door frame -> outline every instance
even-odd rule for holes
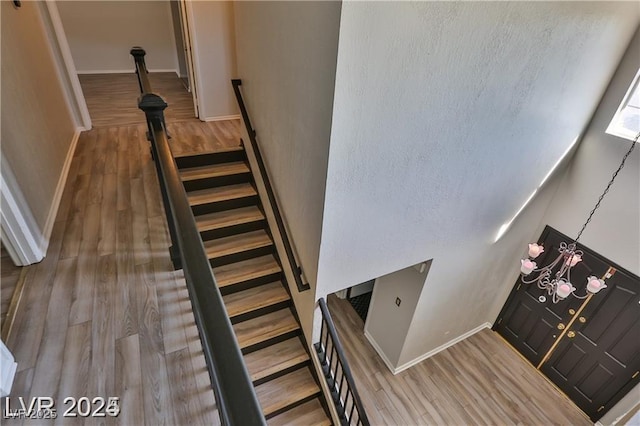
[[[64,69],[58,69],[61,78],[63,73],[68,78],[73,94],[73,99],[67,99],[69,103],[74,103],[81,117],[76,117],[77,127],[81,127],[87,130],[92,129],[92,124],[90,115],[80,83],[75,65],[64,29],[57,6],[56,0],[47,0],[43,3],[47,7],[41,7],[41,11],[49,17],[52,27],[54,38],[51,42],[57,45],[51,47],[53,51],[57,47],[62,57]],[[47,23],[43,22],[46,29]]]
[[[189,81],[189,86],[192,96],[195,114],[196,118],[200,118],[200,110],[198,93],[199,83],[198,76],[195,70],[195,63],[193,43],[193,11],[191,2],[186,0],[179,0],[181,20],[181,26],[183,34],[183,43],[185,44],[187,68]]]

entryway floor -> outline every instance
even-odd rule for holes
[[[484,330],[424,361],[394,376],[388,369],[363,334],[364,323],[347,301],[330,295],[329,307],[355,379],[357,387],[371,423],[377,425],[414,425],[418,424],[439,425],[507,425],[511,424],[530,425],[592,425],[589,419],[569,400],[552,385],[532,366],[524,360],[495,333],[489,330]]]

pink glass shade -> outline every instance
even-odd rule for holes
[[[538,243],[532,243],[528,245],[528,254],[530,258],[534,259],[539,256],[543,251],[544,253],[544,247],[541,245],[536,244]]]
[[[529,274],[537,267],[536,263],[530,260],[526,259],[522,259],[521,262],[521,271],[524,275],[528,275]]]
[[[582,260],[581,257],[581,255],[572,255],[574,256],[569,256],[566,261],[566,264],[572,267],[573,267]]]
[[[604,288],[608,287],[607,286],[604,282],[604,280],[596,278],[595,276],[590,276],[587,280],[587,291],[594,294],[597,293]]]
[[[561,299],[563,299],[570,295],[575,289],[572,285],[572,284],[563,280],[559,280],[556,292],[557,296]]]

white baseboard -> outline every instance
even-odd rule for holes
[[[438,347],[400,366],[396,367],[390,362],[380,347],[370,334],[365,329],[364,334],[367,339],[374,348],[389,370],[395,375],[427,359],[465,339],[482,330],[487,328],[491,328],[491,324],[487,322],[461,335]]]
[[[491,323],[487,322],[465,333],[434,349],[400,366],[395,369],[394,374],[397,374],[417,364],[426,359],[431,357],[463,340],[484,329],[491,328]]]
[[[10,394],[15,375],[17,368],[17,364],[13,356],[4,343],[0,341],[0,397],[4,397]]]
[[[238,114],[234,115],[220,116],[213,117],[209,117],[201,118],[201,121],[210,122],[219,121],[232,120],[236,120],[241,118],[242,117]]]
[[[395,370],[397,370],[396,369],[391,362],[386,356],[386,355],[382,350],[375,340],[373,338],[368,332],[367,330],[364,330],[364,334],[367,339],[369,342],[374,348],[378,354],[385,364],[394,375],[397,374]]]
[[[49,244],[51,235],[58,211],[61,199],[64,191],[72,161],[81,132],[86,129],[79,127],[76,130],[71,141],[56,188],[51,206],[46,220],[40,245],[41,252],[45,255]]]
[[[129,69],[121,69],[99,70],[76,70],[77,74],[85,75],[98,74],[128,74],[135,73],[135,68]],[[149,73],[174,73],[178,74],[178,71],[174,69],[148,69]]]

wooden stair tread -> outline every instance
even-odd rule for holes
[[[243,151],[244,147],[240,143],[235,146],[223,146],[215,148],[210,150],[204,151],[199,151],[192,153],[188,152],[179,154],[174,156],[175,159],[178,160],[182,158],[192,157],[206,155],[223,153],[232,152]]]
[[[202,232],[217,229],[264,220],[265,217],[261,210],[256,206],[249,206],[236,209],[206,214],[204,215],[196,216],[196,221],[199,231]]]
[[[310,401],[293,408],[268,420],[267,423],[270,426],[293,426],[297,425],[314,426],[328,426],[332,424],[330,419],[327,416],[319,400],[316,398]]]
[[[245,233],[233,235],[226,237],[205,241],[204,244],[205,251],[209,259],[217,258],[228,255],[239,253],[250,250],[269,246],[273,244],[272,240],[265,230],[258,230]]]
[[[316,394],[321,391],[312,376],[308,368],[303,368],[267,382],[256,387],[256,393],[261,404],[264,416],[268,416],[277,411],[306,398]]]
[[[264,315],[235,324],[233,326],[239,345],[241,349],[266,341],[270,339],[299,329],[299,325],[290,310],[287,308]]]
[[[187,192],[189,202],[191,206],[199,205],[248,197],[258,195],[255,189],[250,183],[240,183],[242,184],[227,185],[225,186],[209,188]]]
[[[284,288],[282,283],[279,281],[223,296],[223,298],[229,318],[250,312],[285,301],[290,300],[290,297]]]
[[[281,272],[281,268],[273,255],[267,255],[213,268],[213,272],[219,287],[224,287],[253,279]]]
[[[180,170],[180,176],[183,181],[189,181],[201,179],[241,174],[250,172],[248,165],[244,162],[240,161],[238,162],[234,162],[215,164],[210,165],[187,168]]]
[[[309,356],[298,337],[295,337],[251,353],[244,356],[245,363],[253,381],[259,380],[266,377],[309,360]]]

